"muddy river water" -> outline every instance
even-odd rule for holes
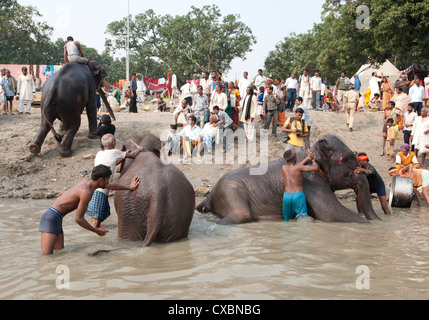
[[[49,257],[41,257],[40,252],[40,237],[38,226],[41,215],[53,201],[15,200],[0,200],[0,299],[77,299],[212,300],[234,299],[243,300],[324,299],[429,299],[429,210],[427,206],[420,208],[414,205],[411,210],[394,209],[391,217],[383,217],[383,221],[364,225],[356,224],[332,224],[310,221],[296,221],[288,223],[263,222],[236,226],[219,226],[215,216],[196,213],[187,240],[169,244],[156,244],[149,248],[141,248],[138,243],[118,241],[116,213],[112,204],[112,216],[104,225],[111,233],[102,238],[79,227],[74,221],[73,213],[64,218],[65,250]],[[95,257],[88,256],[93,251],[117,249]],[[379,204],[374,202],[377,213],[382,216]],[[346,206],[353,208],[353,204],[349,201]]]

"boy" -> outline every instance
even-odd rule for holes
[[[77,209],[75,221],[83,228],[93,232],[100,236],[104,236],[109,232],[105,229],[92,227],[84,218],[89,203],[95,190],[99,188],[107,188],[111,190],[128,190],[132,191],[136,190],[139,184],[139,177],[134,177],[129,186],[124,186],[108,182],[112,173],[109,167],[101,165],[93,168],[91,179],[87,179],[82,181],[72,188],[68,190],[59,198],[55,201],[53,205],[44,212],[41,217],[39,229],[41,233],[41,247],[42,255],[49,255],[53,254],[54,250],[62,250],[64,247],[64,233],[62,227],[63,218],[69,213]]]
[[[390,156],[390,161],[393,162],[395,161],[394,157],[395,157],[394,151],[395,143],[395,133],[394,122],[392,118],[388,118],[390,119],[387,119],[386,123],[383,128],[383,150],[386,143],[386,155]],[[383,151],[382,154],[383,156]]]
[[[317,162],[313,161],[311,153],[302,161],[298,164],[296,164],[297,159],[295,150],[289,150],[284,153],[284,158],[287,163],[282,169],[282,174],[285,186],[285,190],[283,200],[283,212],[285,221],[289,221],[293,219],[296,214],[298,219],[309,217],[308,216],[306,201],[303,184],[303,172],[315,172],[319,170]],[[305,165],[308,161],[312,161],[312,165],[310,166]]]
[[[377,193],[380,203],[385,215],[392,215],[388,207],[387,200],[387,195],[385,186],[384,182],[379,174],[373,166],[369,162],[369,156],[365,153],[360,153],[357,157],[360,167],[356,168],[355,174],[358,174],[362,173],[366,175],[370,188],[370,193]],[[358,211],[362,213],[362,210],[358,207]]]

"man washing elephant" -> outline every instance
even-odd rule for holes
[[[284,153],[284,158],[287,163],[282,169],[282,174],[285,186],[285,192],[283,198],[283,204],[282,209],[285,221],[291,221],[296,215],[298,219],[308,218],[308,214],[306,201],[306,197],[304,193],[303,178],[303,172],[315,172],[319,170],[317,162],[313,161],[311,153],[302,161],[297,164],[296,152],[293,150],[289,150]],[[307,161],[312,161],[312,165],[310,166],[306,165]]]
[[[115,149],[116,145],[116,140],[113,134],[105,134],[101,140],[104,150],[97,153],[93,166],[104,165],[110,168],[112,173],[110,180],[111,183],[113,180],[113,174],[117,165],[118,165],[127,159],[135,159],[137,155],[144,151],[143,147],[136,148],[134,151],[122,151]],[[91,200],[88,205],[88,209],[86,213],[88,215],[92,218],[91,225],[96,228],[100,228],[101,223],[107,219],[110,215],[110,207],[108,199],[109,193],[109,189],[105,188],[98,188],[94,193]]]
[[[86,179],[67,191],[59,198],[42,214],[39,229],[41,233],[41,247],[42,255],[50,255],[54,253],[54,250],[62,250],[64,247],[64,233],[62,227],[64,217],[69,213],[76,210],[76,216],[75,221],[83,228],[93,232],[101,236],[105,236],[108,232],[106,229],[96,228],[87,222],[84,217],[93,194],[96,189],[101,188],[106,188],[112,190],[122,190],[135,191],[138,187],[140,181],[136,175],[132,180],[129,186],[112,183],[109,181],[112,174],[110,167],[100,165],[92,169],[91,179]]]

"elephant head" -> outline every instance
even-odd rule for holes
[[[135,149],[138,146],[136,145],[144,147],[144,152],[151,152],[155,154],[160,159],[161,153],[162,143],[160,139],[152,134],[148,133],[141,136],[137,135],[130,138],[122,147],[122,151],[131,150]],[[123,175],[127,170],[134,160],[128,159],[120,166],[119,171]]]
[[[94,76],[94,81],[95,79],[97,93],[103,101],[109,113],[113,120],[117,120],[112,109],[102,88],[104,85],[104,80],[107,75],[107,73],[105,69],[96,61],[92,60],[88,63],[90,63],[91,67],[94,71],[98,71],[98,74]]]
[[[328,135],[317,142],[312,149],[315,159],[320,166],[320,170],[325,179],[329,182],[333,192],[337,190],[354,189],[357,195],[357,200],[365,215],[370,220],[379,219],[372,207],[371,201],[371,197],[368,180],[364,174],[357,174],[353,171],[360,166],[356,156],[341,140],[334,136]]]

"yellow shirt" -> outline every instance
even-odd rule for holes
[[[296,129],[297,130],[301,130],[303,134],[308,133],[308,129],[306,121],[303,130],[302,126],[301,121],[296,121],[296,120],[291,123],[291,118],[289,118],[284,125],[286,128],[290,126],[291,131],[292,130]],[[296,133],[289,133],[290,140],[287,142],[290,144],[299,147],[303,147],[303,139],[302,137],[298,137]]]

